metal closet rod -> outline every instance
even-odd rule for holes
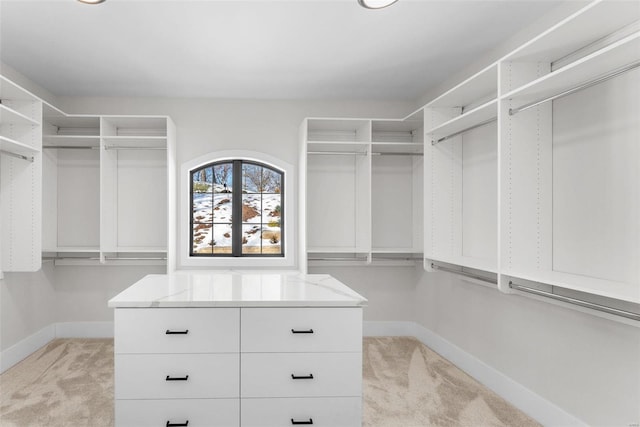
[[[497,118],[493,118],[488,120],[487,120],[477,124],[443,137],[436,140],[432,140],[431,145],[435,145],[439,143],[452,138],[468,131],[484,126],[493,122],[497,121]]]
[[[35,161],[34,160],[34,158],[19,154],[11,152],[12,151],[2,150],[0,148],[0,153],[5,155],[17,158],[31,162]]]
[[[463,270],[458,270],[440,266],[434,263],[431,263],[431,269],[439,270],[468,277],[471,278],[489,283],[493,285],[497,285],[497,280],[489,278],[475,274],[467,272]]]
[[[598,77],[557,94],[535,101],[528,103],[516,108],[509,109],[509,115],[514,115],[520,112],[539,105],[543,103],[557,99],[574,93],[601,83],[634,69],[640,67],[640,61],[636,61],[602,76]]]
[[[517,284],[509,280],[509,288],[528,293],[549,298],[560,301],[596,310],[603,312],[620,316],[634,320],[640,320],[640,314],[618,309],[611,307],[578,299],[564,296]]]
[[[48,146],[43,146],[43,149],[99,149],[99,147],[97,146],[60,146],[46,145]]]
[[[316,155],[367,155],[367,152],[354,152],[332,151],[308,151],[307,154]],[[371,155],[383,155],[410,156],[423,156],[423,153],[413,152],[371,152]]]
[[[105,145],[104,148],[106,150],[165,150],[168,148],[164,147],[156,147],[134,146],[109,146]]]

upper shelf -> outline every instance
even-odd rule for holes
[[[504,95],[502,99],[509,99],[523,103],[530,102],[556,95],[564,91],[588,82],[607,73],[640,60],[640,31],[629,36],[542,77]]]
[[[554,62],[614,33],[640,19],[640,8],[637,2],[631,1],[603,1],[594,2],[560,22],[503,58],[504,61],[549,62]]]
[[[364,119],[337,119],[309,118],[307,120],[306,141],[334,141],[357,142],[369,142],[371,139],[371,121]]]
[[[5,124],[9,123],[13,124],[30,125],[39,125],[39,122],[14,109],[7,106],[3,104],[0,104],[0,124]]]
[[[383,143],[419,143],[423,141],[423,123],[422,116],[413,120],[372,120],[371,124],[372,128],[372,142]]]
[[[40,150],[24,143],[15,140],[4,136],[0,135],[0,150],[22,156],[32,156]]]
[[[427,131],[432,140],[431,142],[436,141],[440,138],[445,137],[473,128],[478,125],[485,123],[497,117],[497,100],[492,100],[468,112],[454,118],[434,128]]]
[[[498,72],[498,68],[497,63],[494,63],[464,81],[428,103],[425,107],[433,108],[440,107],[465,107],[483,100],[487,100],[490,98],[495,98],[497,94]]]

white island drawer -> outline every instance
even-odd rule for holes
[[[114,350],[116,354],[131,353],[227,353],[239,351],[239,308],[122,308],[115,310],[115,335]]]
[[[185,398],[232,398],[239,397],[239,354],[197,354],[185,355],[181,354],[135,355],[115,355],[115,399],[162,399]]]
[[[362,308],[243,308],[241,312],[241,352],[362,352]]]
[[[241,394],[242,398],[285,397],[349,396],[360,396],[362,392],[362,355],[358,353],[294,353],[286,354],[268,353],[262,354],[242,354]]]
[[[184,399],[182,400],[115,400],[115,426],[120,427],[160,427],[185,425],[188,421],[188,427],[239,427],[240,410],[239,399]]]
[[[362,402],[360,397],[352,397],[350,398],[304,398],[282,399],[243,399],[241,411],[242,427],[279,427],[301,425],[312,425],[316,427],[361,427]]]

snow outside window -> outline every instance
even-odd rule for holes
[[[284,256],[283,223],[284,217],[283,190],[284,176],[283,172],[261,163],[245,160],[226,160],[207,164],[190,172],[191,190],[190,255],[199,257]]]

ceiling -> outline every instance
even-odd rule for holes
[[[501,42],[558,5],[560,1],[542,0],[463,1],[459,0],[401,0],[389,8],[378,10],[365,10],[354,0],[198,0],[108,0],[100,5],[86,5],[73,0],[0,0],[0,59],[56,95],[67,96],[134,96],[275,99],[354,99],[414,101],[452,74],[481,57]]]

